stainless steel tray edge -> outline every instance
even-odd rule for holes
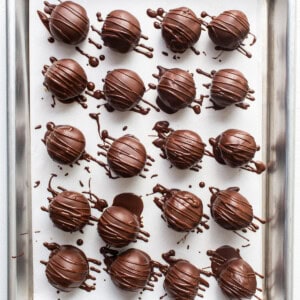
[[[270,167],[269,171],[266,175],[266,217],[272,221],[265,228],[266,241],[265,258],[265,286],[264,299],[280,300],[284,299],[288,300],[292,299],[292,269],[293,265],[292,242],[293,193],[294,185],[294,168],[293,164],[294,150],[294,56],[295,0],[268,0],[268,7],[268,50],[266,54],[266,74],[268,81],[267,94],[266,135],[268,139],[266,153],[266,157]],[[29,22],[29,0],[7,0],[7,11],[8,29],[7,34],[8,46],[7,73],[8,83],[8,199],[9,236],[8,245],[8,299],[33,299],[32,252],[31,208],[30,143],[29,86]],[[17,259],[11,259],[12,255],[21,255]]]

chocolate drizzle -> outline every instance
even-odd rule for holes
[[[45,241],[44,245],[47,249],[51,251],[48,262],[42,261],[40,262],[46,266],[46,275],[48,280],[51,285],[60,291],[66,292],[70,292],[77,288],[79,288],[87,291],[91,291],[95,289],[95,285],[87,285],[86,280],[90,279],[95,280],[95,278],[89,274],[89,261],[95,263],[99,266],[100,262],[92,259],[88,259],[82,251],[76,247],[69,245],[59,245],[55,243],[46,243]]]
[[[254,232],[259,228],[253,221],[254,216],[253,213],[253,209],[248,200],[239,193],[239,188],[235,187],[231,187],[224,190],[220,190],[214,187],[210,187],[209,189],[212,194],[210,204],[211,214],[214,220],[222,227],[229,230],[239,230],[248,229]],[[265,223],[265,221],[259,219],[261,223]]]
[[[139,43],[141,38],[148,39],[147,37],[142,35],[139,21],[137,20],[135,16],[124,10],[114,10],[109,13],[106,18],[103,25],[101,32],[97,32],[100,34],[105,46],[106,46],[118,52],[122,53],[126,53],[133,50],[146,56],[152,59],[153,55],[153,48],[146,46],[143,44]]]
[[[54,39],[65,43],[74,45],[82,42],[86,37],[88,33],[89,29],[89,19],[87,15],[86,11],[83,7],[78,4],[71,1],[65,1],[57,5],[51,4],[45,0],[45,7],[44,9],[45,13],[38,11],[37,12],[42,22]],[[48,13],[49,17],[46,15]]]
[[[53,61],[53,63],[50,67],[46,65],[44,66],[43,75],[45,76],[44,81],[44,85],[50,92],[54,94],[56,98],[62,102],[68,103],[71,102],[76,101],[76,97],[77,97],[84,91],[87,86],[87,77],[85,72],[81,66],[75,61],[71,59],[62,59]]]
[[[113,202],[113,205],[107,208],[104,212],[100,218],[98,222],[98,232],[100,236],[109,246],[118,247],[118,248],[126,246],[130,243],[135,242],[139,239],[147,242],[150,235],[145,231],[140,228],[143,227],[142,223],[141,214],[143,210],[143,203],[140,197],[130,193],[125,193],[116,196]]]
[[[239,167],[246,170],[260,174],[264,171],[266,167],[264,163],[259,161],[253,161],[253,158],[256,152],[259,151],[260,147],[256,145],[254,138],[248,133],[244,131],[235,129],[229,129],[220,134],[217,138],[210,138],[209,141],[213,148],[213,153],[215,158],[219,163],[227,165],[234,168]],[[249,165],[249,163],[253,163],[255,166],[255,168]]]
[[[200,106],[203,102],[195,99],[196,94],[196,90],[195,83],[193,78],[193,74],[178,68],[168,69],[158,66],[159,74],[153,74],[153,77],[157,78],[159,82],[157,87],[158,97],[156,101],[158,105],[164,112],[169,113],[174,113],[183,108],[188,107],[193,108],[195,112],[197,111],[201,112]],[[196,102],[196,106],[193,107],[191,106],[192,102]]]
[[[85,52],[79,47],[77,46],[75,49],[81,54],[86,57],[88,58],[89,64],[92,67],[97,67],[99,64],[99,59],[95,57],[90,55]]]
[[[150,256],[146,253],[140,250],[132,248],[125,251],[119,254],[118,252],[107,248],[103,246],[100,251],[104,255],[105,259],[104,261],[107,267],[107,271],[115,285],[124,290],[131,291],[148,290],[152,291],[154,286],[153,282],[156,282],[161,275],[161,273],[155,271],[156,267],[161,270],[165,267],[159,263],[151,260]]]
[[[158,184],[153,188],[153,192],[162,194],[161,198],[155,197],[154,200],[155,204],[160,208],[163,213],[163,219],[165,219],[170,227],[177,231],[184,232],[188,232],[192,230],[196,229],[201,232],[203,231],[201,227],[208,229],[209,227],[207,224],[208,215],[203,214],[203,205],[201,199],[195,195],[189,192],[175,189],[168,189],[159,184]],[[202,221],[202,217],[206,219],[205,221]]]
[[[252,267],[245,261],[240,257],[239,251],[229,246],[224,246],[219,248],[215,251],[208,250],[206,255],[210,256],[212,271],[222,291],[227,297],[240,299],[243,298],[252,298],[253,296],[260,300],[262,299],[255,295],[256,291],[261,291],[257,286],[256,276],[262,277],[262,276],[253,271]]]
[[[223,50],[228,51],[237,49],[240,52],[250,58],[252,55],[242,47],[243,42],[249,34],[254,35],[250,33],[250,26],[246,15],[242,11],[236,10],[229,10],[225,11],[216,17],[211,17],[211,22],[208,24],[204,22],[203,24],[207,27],[209,36],[212,41],[217,45],[216,50]],[[202,12],[200,16],[204,18],[209,16],[206,12]],[[255,36],[253,42],[256,40]]]
[[[203,298],[203,294],[198,293],[198,290],[205,291],[203,287],[209,287],[208,282],[201,277],[202,274],[206,276],[210,276],[210,273],[204,271],[198,268],[186,260],[174,258],[175,254],[175,250],[171,250],[166,253],[162,254],[163,259],[167,262],[170,266],[165,273],[164,287],[168,294],[170,296],[174,299],[181,300],[191,300],[198,296]]]
[[[198,134],[192,131],[188,130],[178,130],[174,131],[173,129],[169,127],[169,122],[165,121],[160,121],[155,124],[153,128],[158,134],[158,138],[153,141],[154,145],[162,150],[161,157],[167,159],[176,167],[180,169],[186,169],[190,168],[191,170],[198,171],[201,167],[198,163],[200,162],[204,154],[206,154],[205,149],[205,145],[202,140]]]
[[[162,35],[168,48],[172,51],[176,53],[184,53],[188,48],[192,49],[194,45],[200,38],[202,21],[201,19],[197,17],[193,11],[186,7],[181,7],[172,9],[167,12],[165,12],[161,7],[156,10],[148,9],[147,12],[148,16],[157,20],[154,23],[154,28],[162,30]]]
[[[233,69],[222,69],[216,72],[212,71],[210,74],[205,72],[200,69],[197,69],[197,73],[204,75],[212,79],[211,88],[211,98],[210,100],[213,104],[212,108],[216,110],[224,109],[226,106],[234,105],[243,109],[246,109],[250,106],[243,100],[247,99],[254,102],[255,98],[251,95],[255,92],[249,88],[247,79],[244,76],[240,71]]]

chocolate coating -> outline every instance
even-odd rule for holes
[[[124,290],[131,291],[137,291],[146,287],[150,279],[150,276],[152,272],[152,264],[150,256],[146,253],[140,250],[136,249],[129,249],[124,252],[117,256],[117,257],[108,269],[108,273],[110,274],[111,278],[115,285]]]
[[[61,41],[65,43],[74,45],[82,42],[86,37],[88,33],[89,29],[89,19],[87,15],[86,10],[80,5],[71,1],[65,1],[56,6],[45,3],[45,4],[50,15],[49,19],[42,12],[38,12],[42,21],[49,31],[55,40]]]
[[[247,80],[242,73],[237,70],[231,69],[223,69],[216,72],[213,76],[211,88],[211,100],[215,105],[215,106],[219,108],[223,108],[233,104],[237,104],[242,102],[246,97],[249,91],[248,81]]]
[[[181,7],[172,9],[163,17],[162,26],[162,35],[165,41],[168,48],[172,51],[176,53],[181,53],[185,52],[189,48],[190,48],[199,40],[201,32],[201,27],[202,21],[195,14],[192,10],[186,7]]]
[[[48,153],[51,158],[56,162],[63,164],[70,164],[74,163],[80,159],[83,154],[85,150],[85,138],[82,132],[78,129],[72,126],[68,125],[60,125],[56,126],[54,123],[50,122],[47,125],[47,131],[44,138]]]
[[[106,209],[103,213],[98,222],[98,233],[105,243],[114,247],[123,247],[127,245],[132,242],[136,241],[140,232],[140,221],[138,217],[134,214],[128,210],[122,207],[116,206],[111,206]]]
[[[106,78],[105,78],[103,90],[105,98],[110,106],[115,109],[119,111],[125,111],[129,110],[135,106],[142,98],[146,89],[142,80],[137,73],[127,69],[115,69],[107,74]]]
[[[155,198],[154,202],[162,211],[164,216],[170,227],[177,231],[186,232],[196,228],[200,225],[203,214],[203,205],[201,199],[195,195],[189,192],[173,189],[168,190],[161,186],[162,185],[158,185],[154,188],[154,192],[161,192],[163,196],[162,198]]]
[[[135,137],[131,135],[125,135],[114,141],[109,149],[107,153],[107,160],[110,168],[118,175],[125,178],[130,177],[136,176],[142,171],[144,167],[146,162],[147,156],[145,148],[141,142]]]
[[[68,191],[64,191],[54,197],[51,201],[49,208],[49,215],[54,224],[59,228],[67,232],[72,232],[81,230],[89,221],[91,216],[91,211],[89,203],[87,199],[81,194],[76,192]]]
[[[71,59],[62,59],[54,62],[50,67],[46,66],[45,76],[44,80],[44,84],[48,90],[56,96],[59,101],[65,102],[69,102],[74,98],[80,95],[86,88],[88,83],[86,74],[83,68],[75,61]]]
[[[157,102],[162,110],[173,113],[177,111],[186,107],[192,103],[195,98],[196,94],[196,89],[194,80],[192,74],[188,72],[181,69],[175,68],[169,70],[159,67],[159,80],[157,88],[158,96],[159,98]],[[159,105],[161,103],[163,105]]]
[[[141,31],[140,24],[136,17],[124,10],[114,10],[109,13],[106,18],[103,25],[101,35],[104,45],[118,52],[125,53],[130,51],[134,49],[138,44],[141,37]]]
[[[225,11],[218,16],[213,18],[207,27],[208,29],[208,33],[210,38],[216,45],[225,50],[232,50],[236,49],[241,46],[244,39],[248,36],[250,29],[249,23],[246,15],[242,11],[236,10],[229,10]]]
[[[235,129],[229,129],[220,134],[216,139],[210,139],[210,142],[213,147],[213,151],[215,158],[219,163],[227,165],[234,168],[236,167],[240,167],[250,162],[253,158],[258,148],[254,139],[250,134],[244,131]]]
[[[88,278],[89,272],[89,268],[88,261],[85,255],[81,250],[76,247],[68,245],[62,245],[53,250],[50,255],[46,267],[46,275],[49,282],[52,286],[61,291],[66,292],[70,292],[77,288],[83,287],[84,283]]]
[[[202,140],[198,134],[190,130],[175,130],[166,138],[164,148],[167,158],[174,166],[180,169],[186,169],[192,167],[200,161],[204,154],[204,149],[205,145]]]
[[[246,228],[250,226],[253,220],[253,211],[252,207],[246,198],[240,194],[236,188],[231,188],[224,190],[217,190],[212,194],[211,201],[211,214],[216,223],[218,223],[222,227],[229,230],[240,230]]]

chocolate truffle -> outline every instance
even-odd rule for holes
[[[249,171],[255,172],[259,174],[265,170],[265,166],[262,162],[258,162],[253,161],[254,155],[260,148],[256,143],[253,137],[248,133],[244,131],[235,129],[230,129],[225,131],[215,138],[210,138],[209,141],[213,148],[213,153],[215,158],[219,163],[227,165],[234,168],[240,167]],[[255,164],[255,168],[254,168],[247,164],[251,162],[251,163]]]
[[[203,216],[204,218],[202,200],[195,195],[189,192],[175,189],[167,189],[158,183],[153,189],[153,193],[161,193],[163,197],[154,199],[155,204],[162,210],[164,218],[167,222],[170,227],[177,231],[184,232],[188,232],[198,227],[199,226],[198,230],[201,231],[200,225],[201,225],[207,228],[206,222],[201,222]]]
[[[156,18],[159,22],[155,22],[155,28],[162,28],[162,35],[168,48],[172,51],[176,53],[182,53],[193,46],[200,38],[202,21],[195,14],[192,10],[186,7],[181,7],[172,9],[167,12],[160,8],[155,11],[149,9],[147,12],[149,17]]]
[[[52,198],[48,209],[50,218],[57,227],[67,232],[73,232],[81,230],[89,221],[91,217],[91,211],[89,203],[87,199],[81,194],[76,192],[70,191],[63,191]]]
[[[158,80],[159,80],[157,88],[158,95],[157,102],[158,106],[166,113],[174,113],[190,105],[194,101],[196,94],[196,89],[194,80],[192,74],[188,72],[181,69],[176,68],[170,69],[166,69],[158,66],[159,71]]]
[[[48,262],[41,262],[46,264],[46,275],[48,280],[51,285],[60,291],[66,292],[70,292],[77,288],[85,289],[89,291],[96,288],[93,286],[89,286],[84,282],[91,277],[89,277],[89,268],[88,259],[82,251],[76,247],[69,245],[60,245],[53,243],[43,243],[51,252]]]
[[[140,250],[131,248],[117,255],[112,256],[108,258],[107,252],[112,252],[105,248],[101,248],[102,255],[103,253],[105,257],[104,263],[105,262],[107,266],[107,271],[115,285],[124,290],[130,291],[132,292],[142,290],[153,290],[153,285],[150,281],[157,281],[157,273],[154,272],[155,262],[153,262],[148,254]]]
[[[143,82],[137,73],[127,69],[116,69],[109,72],[105,78],[103,90],[105,98],[110,106],[115,109],[119,111],[125,111],[129,110],[135,106],[141,100],[143,96],[145,91],[145,87]]]
[[[45,65],[43,73],[45,77],[44,80],[44,85],[56,98],[62,102],[71,102],[76,97],[80,95],[86,88],[88,83],[86,74],[82,67],[75,61],[71,59],[63,59],[55,61],[50,67]]]
[[[197,293],[199,289],[203,291],[205,289],[201,286],[209,287],[208,282],[201,277],[201,273],[207,275],[207,273],[199,269],[188,261],[187,260],[170,258],[175,255],[175,250],[170,250],[170,251],[162,255],[165,261],[170,264],[170,266],[165,274],[164,287],[169,296],[173,299],[180,300],[193,300],[198,296],[196,295],[203,296]]]
[[[229,246],[224,246],[214,251],[208,251],[208,255],[211,256],[212,266],[213,272],[222,291],[227,297],[237,299],[245,298],[249,299],[255,296],[256,291],[257,287],[256,274],[250,265],[240,257],[238,249],[236,250]]]
[[[141,142],[135,137],[131,135],[124,135],[114,141],[110,147],[107,152],[107,159],[109,167],[115,172],[118,176],[127,178],[135,176],[139,174],[143,169],[146,163],[147,156],[145,148]]]
[[[250,31],[250,26],[246,15],[242,11],[236,10],[229,10],[225,11],[218,16],[212,18],[211,22],[207,25],[209,37],[220,49],[225,50],[232,50],[240,48],[244,40],[248,35]],[[208,16],[204,11],[202,14],[203,17]]]
[[[44,140],[49,156],[56,162],[62,164],[71,164],[77,162],[82,156],[85,150],[85,138],[82,132],[78,129],[72,126],[68,125],[60,125],[56,126],[54,123],[50,122],[47,125],[47,131],[45,135]]]
[[[122,53],[126,53],[132,50],[143,54],[151,58],[154,55],[151,53],[153,49],[142,44],[139,44],[140,38],[149,39],[142,35],[139,20],[138,22],[137,18],[127,11],[123,10],[114,10],[109,13],[106,18],[103,25],[101,35],[104,45],[118,52]],[[145,48],[150,52],[145,52],[136,47]]]
[[[202,141],[201,137],[193,131],[189,130],[177,130],[175,131],[171,128],[169,128],[169,123],[166,121],[161,121],[156,123],[153,129],[158,132],[158,138],[152,143],[157,147],[161,149],[163,153],[163,157],[168,159],[174,166],[180,169],[186,169],[196,167],[197,163],[201,160],[204,154],[205,149],[205,145]]]
[[[49,18],[43,13],[39,11],[38,12],[40,18],[43,23],[55,40],[61,41],[65,43],[74,45],[82,42],[86,37],[88,33],[89,29],[89,19],[87,15],[86,11],[83,7],[78,4],[71,1],[65,1],[57,5],[49,4],[48,2],[44,2],[45,4],[45,12],[51,16]]]

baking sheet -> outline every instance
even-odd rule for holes
[[[262,150],[256,154],[255,159],[260,160],[265,147],[262,142],[263,122],[262,118],[264,102],[263,89],[264,43],[261,29],[266,11],[265,4],[260,1],[238,1],[231,0],[206,2],[202,1],[160,1],[131,1],[125,4],[119,0],[112,0],[106,3],[83,1],[76,1],[86,8],[92,24],[100,29],[102,25],[97,22],[96,12],[100,11],[104,17],[113,9],[125,9],[137,16],[141,24],[142,32],[150,38],[145,44],[154,47],[154,59],[149,59],[134,52],[124,55],[117,54],[104,46],[100,51],[86,41],[79,46],[91,55],[98,56],[102,54],[107,58],[96,68],[87,66],[88,60],[76,51],[74,47],[57,42],[50,44],[47,40],[49,35],[36,14],[36,10],[43,9],[43,1],[30,1],[30,90],[32,143],[31,148],[31,163],[32,185],[37,179],[41,181],[40,187],[32,188],[32,214],[34,289],[34,299],[96,299],[100,297],[106,299],[157,299],[164,294],[162,278],[156,285],[154,292],[134,293],[124,292],[115,287],[106,273],[96,274],[96,291],[89,293],[79,290],[70,294],[58,293],[48,282],[44,273],[45,267],[38,262],[47,259],[50,252],[42,245],[44,241],[76,245],[76,240],[80,238],[84,240],[84,244],[80,247],[89,257],[102,258],[98,250],[104,244],[97,233],[96,226],[86,226],[83,233],[66,233],[54,227],[47,214],[41,211],[40,207],[48,203],[47,183],[51,173],[59,174],[52,184],[80,192],[88,189],[88,181],[91,176],[91,190],[111,204],[114,196],[123,192],[133,192],[144,197],[144,229],[150,232],[151,236],[148,244],[140,241],[128,247],[136,247],[149,253],[154,260],[162,261],[160,254],[174,248],[178,258],[186,258],[199,267],[209,267],[209,261],[205,251],[227,244],[240,248],[246,241],[216,225],[213,220],[209,221],[210,229],[200,234],[191,233],[183,244],[176,244],[184,235],[169,229],[160,217],[161,213],[153,202],[153,196],[145,197],[156,183],[160,183],[167,187],[177,188],[193,192],[203,200],[204,212],[209,213],[207,205],[210,199],[209,186],[224,188],[232,186],[239,186],[243,195],[250,200],[256,216],[262,216],[264,204],[263,193],[263,184],[264,176],[219,165],[215,160],[208,157],[203,157],[202,170],[198,172],[170,169],[168,161],[161,159],[159,150],[152,145],[152,128],[155,122],[161,120],[168,120],[174,129],[188,129],[197,131],[207,145],[209,137],[215,137],[225,129],[236,128],[247,131],[255,137],[257,143],[262,145]],[[102,107],[99,111],[96,106],[102,102],[88,96],[88,109],[84,110],[77,103],[66,105],[59,103],[53,109],[51,94],[44,89],[41,72],[43,65],[48,64],[50,55],[59,58],[74,58],[85,68],[89,81],[95,82],[97,88],[102,88],[102,80],[108,71],[117,68],[126,68],[134,70],[141,76],[145,83],[156,82],[152,75],[157,72],[156,66],[161,65],[168,68],[177,67],[193,72],[197,88],[197,95],[208,93],[202,85],[210,80],[195,73],[196,67],[207,71],[224,68],[237,68],[248,78],[249,86],[254,89],[256,99],[247,111],[233,107],[220,111],[203,108],[210,105],[206,98],[201,114],[197,115],[189,108],[172,115],[151,111],[146,117],[132,112],[121,113],[117,112],[109,113]],[[69,124],[79,128],[85,135],[87,140],[86,151],[95,156],[98,150],[97,145],[100,141],[98,136],[96,123],[88,116],[89,112],[101,112],[100,120],[102,129],[107,129],[115,138],[127,134],[134,134],[142,141],[150,155],[155,158],[155,162],[147,174],[147,179],[138,178],[112,180],[106,177],[103,170],[97,164],[81,162],[81,166],[68,167],[64,166],[62,170],[48,157],[46,149],[41,140],[45,132],[45,124],[49,121],[59,124]],[[190,7],[198,16],[204,10],[213,16],[227,9],[240,9],[247,13],[252,32],[257,35],[257,43],[252,47],[248,48],[253,55],[250,60],[236,51],[222,54],[221,61],[211,58],[218,55],[206,32],[202,32],[199,42],[195,46],[202,53],[198,56],[189,50],[175,61],[171,52],[167,58],[162,52],[166,50],[160,31],[153,28],[153,20],[146,16],[146,9],[162,7],[166,10],[184,5]],[[263,231],[261,227],[257,233],[248,232],[245,236],[251,240],[251,247],[241,248],[241,254],[259,274],[263,272]],[[204,293],[205,299],[225,299],[213,278],[209,278],[210,288]],[[157,91],[150,91],[143,97],[154,103]],[[100,42],[100,37],[94,32],[90,31],[89,36]],[[201,180],[207,185],[203,190],[198,185]],[[87,173],[84,169],[88,164],[92,174]],[[93,210],[93,215],[100,217],[98,210]],[[34,127],[41,124],[43,128],[35,131]],[[79,179],[84,183],[83,189],[79,184]],[[149,178],[154,174],[159,174],[159,177]],[[258,287],[262,286],[262,282],[258,279]],[[262,253],[254,258],[253,253]],[[125,124],[129,129],[123,131]]]

